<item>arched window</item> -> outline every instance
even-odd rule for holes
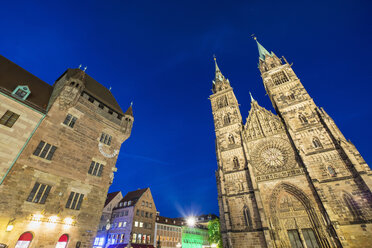
[[[19,238],[16,244],[15,248],[27,248],[29,247],[31,242],[33,238],[33,236],[31,232],[26,232],[22,234]]]
[[[333,167],[332,166],[329,166],[327,167],[329,174],[333,177],[337,176],[336,175],[336,173]]]
[[[224,124],[227,125],[231,123],[230,114],[231,113],[227,113],[224,117]]]
[[[357,202],[355,202],[353,198],[348,194],[344,193],[343,195],[343,199],[347,207],[352,215],[355,221],[356,220],[361,220],[363,217],[363,215],[361,211],[359,206],[358,206]]]
[[[67,234],[63,234],[59,239],[55,247],[56,248],[66,248],[69,238]]]
[[[233,161],[234,167],[234,169],[238,169],[239,167],[239,161],[237,157],[234,157]]]
[[[235,140],[233,135],[231,133],[228,138],[229,144],[235,144]]]
[[[252,226],[252,222],[249,210],[247,206],[245,205],[243,209],[243,213],[245,222],[247,227],[248,227]]]
[[[315,149],[316,148],[321,148],[322,146],[322,145],[318,138],[314,137],[316,138],[313,138],[312,142]]]
[[[300,113],[299,118],[302,124],[307,124],[308,122],[307,118],[303,115],[301,114]]]

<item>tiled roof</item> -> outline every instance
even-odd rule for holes
[[[131,206],[135,205],[138,200],[149,188],[144,188],[146,189],[139,189],[135,191],[128,192],[120,202],[127,202],[131,201]]]
[[[106,199],[104,207],[105,206],[106,206],[121,192],[119,191],[115,192],[112,192],[107,194],[107,198]]]
[[[169,218],[161,216],[156,216],[156,223],[166,224],[168,225],[172,225],[181,226],[185,224],[186,223],[182,220],[174,218]]]
[[[48,105],[49,100],[53,90],[53,87],[47,83],[43,81],[6,58],[0,55],[0,87],[1,91],[9,95],[15,90],[17,86],[23,85],[27,85],[31,92],[30,94],[24,102],[25,104],[42,111],[45,112]]]

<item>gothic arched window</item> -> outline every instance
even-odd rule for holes
[[[231,133],[228,138],[229,144],[235,144],[235,140],[233,135]]]
[[[318,138],[314,137],[316,138],[313,138],[312,142],[315,149],[316,148],[321,148],[322,146],[322,145]]]
[[[243,209],[243,214],[246,226],[248,227],[252,226],[252,222],[249,210],[247,206],[245,205]]]
[[[239,167],[239,161],[237,157],[234,157],[233,161],[234,167],[234,169],[238,169]]]
[[[328,166],[327,169],[329,173],[332,177],[336,176],[336,173],[333,167],[332,166]]]
[[[359,220],[363,218],[363,215],[360,209],[360,208],[353,198],[349,194],[345,193],[343,195],[343,199],[347,207],[352,215],[354,219],[355,220]]]
[[[302,124],[307,124],[308,122],[307,118],[303,115],[301,114],[300,113],[299,118]]]
[[[227,113],[224,117],[224,124],[227,125],[231,123],[230,113]]]

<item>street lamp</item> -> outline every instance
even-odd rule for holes
[[[210,246],[213,248],[217,248],[217,244],[214,243]]]
[[[186,221],[188,226],[190,227],[194,227],[196,223],[196,221],[195,217],[191,216],[187,218]]]

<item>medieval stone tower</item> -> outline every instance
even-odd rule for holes
[[[370,247],[372,240],[372,198],[371,190],[372,184],[371,171],[353,144],[345,138],[329,115],[315,104],[285,58],[281,59],[257,42],[259,53],[259,67],[265,88],[277,115],[263,108],[251,97],[251,108],[245,124],[243,124],[238,103],[228,79],[223,76],[217,64],[213,86],[213,93],[210,97],[216,132],[216,148],[218,168],[216,173],[222,237],[224,248],[266,247],[297,248],[334,247]]]

